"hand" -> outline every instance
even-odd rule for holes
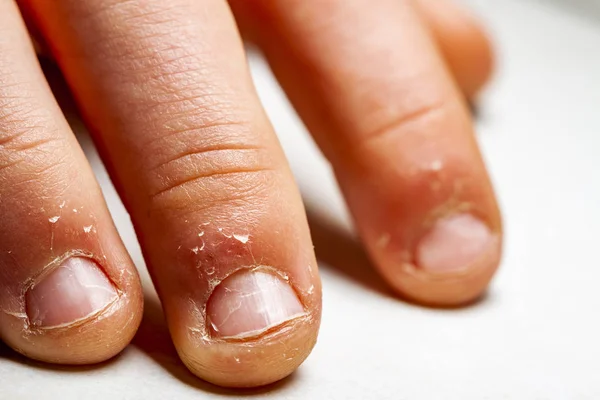
[[[262,49],[291,100],[332,165],[365,246],[382,275],[400,294],[425,304],[447,306],[470,302],[482,293],[498,265],[501,247],[501,222],[494,195],[474,137],[466,103],[486,81],[491,69],[491,49],[475,21],[451,4],[440,0],[230,0],[235,20],[225,0],[21,0],[21,12],[40,35],[64,75],[134,223],[153,280],[162,301],[174,344],[187,368],[203,379],[224,386],[254,386],[273,382],[291,373],[308,355],[316,340],[321,314],[321,287],[303,206],[282,151],[254,91],[236,25]],[[83,364],[102,361],[121,351],[133,337],[142,316],[142,293],[137,273],[114,227],[94,177],[41,72],[16,4],[11,0],[0,1],[0,335],[7,344],[28,357],[53,363]]]

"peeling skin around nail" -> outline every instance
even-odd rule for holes
[[[83,324],[93,320],[100,320],[110,316],[119,309],[123,301],[127,301],[127,294],[114,285],[115,290],[117,294],[113,300],[100,309],[82,317],[64,324],[40,327],[30,323],[29,319],[24,311],[18,312],[3,310],[4,313],[23,320],[24,325],[23,330],[25,336],[31,335],[45,331],[52,330],[69,329]],[[81,250],[72,250],[56,258],[48,264],[35,276],[26,281],[21,290],[21,298],[25,298],[27,291],[31,289],[46,276],[62,265],[65,260],[72,257],[82,257],[89,258],[96,261],[99,267],[101,265],[91,253]],[[25,308],[25,301],[20,305]]]
[[[190,252],[197,256],[194,260],[200,278],[203,275],[207,265],[211,265],[218,261],[218,263],[225,264],[237,263],[240,258],[245,258],[250,257],[255,265],[261,264],[260,260],[256,260],[252,252],[251,243],[251,235],[248,233],[230,233],[220,226],[219,228],[208,230],[200,230],[191,241],[193,246],[189,248]],[[203,223],[202,226],[206,226],[210,223]],[[178,248],[180,250],[181,244]]]
[[[233,270],[219,279],[209,280],[208,294],[204,300],[201,310],[193,299],[188,300],[192,308],[193,320],[198,321],[197,325],[188,327],[188,331],[192,342],[199,341],[204,343],[219,342],[235,342],[253,347],[258,346],[267,341],[273,341],[285,335],[291,330],[295,329],[297,325],[308,323],[310,324],[316,322],[311,310],[306,312],[306,306],[302,305],[305,311],[301,313],[296,314],[285,320],[262,329],[245,333],[241,335],[224,337],[216,337],[211,335],[204,321],[208,323],[206,311],[206,304],[215,287],[232,275],[240,272],[244,270],[269,272],[278,276],[289,283],[290,279],[288,275],[272,267],[261,265],[256,266],[243,266]],[[312,294],[314,290],[314,284],[306,293]],[[296,290],[292,283],[292,288]],[[299,295],[299,299],[303,298]]]
[[[226,238],[228,239],[232,239],[232,238],[242,243],[242,244],[246,244],[249,241],[250,235],[248,234],[230,233],[232,234],[226,233],[224,232],[223,228],[218,228],[217,231]],[[203,230],[202,235],[198,235],[201,236],[205,233],[204,232]]]
[[[218,232],[222,235],[227,238],[231,238],[232,236],[232,235],[224,233],[223,230],[223,228],[218,228]]]
[[[249,240],[249,235],[247,234],[243,235],[237,234],[233,234],[233,238],[244,244],[248,242]]]
[[[7,310],[3,310],[4,313],[20,320],[23,324],[22,328],[23,336],[26,340],[31,340],[30,337],[41,334],[48,331],[59,331],[67,329],[71,329],[76,327],[93,321],[95,323],[111,316],[120,309],[123,302],[127,302],[127,295],[124,293],[117,290],[117,295],[114,300],[109,303],[104,307],[75,320],[67,323],[57,325],[40,327],[30,323],[29,319],[26,313],[22,312],[12,312]],[[135,315],[132,314],[127,323],[123,326],[121,330],[124,330],[128,324],[135,319]]]
[[[221,337],[220,340],[225,341],[233,341],[250,340],[262,337],[269,332],[273,332],[275,330],[279,331],[281,327],[286,326],[290,323],[297,319],[301,319],[306,316],[305,312],[292,315],[292,316],[284,321],[279,322],[275,324],[270,325],[262,329],[258,329],[250,332],[246,332],[240,335]]]
[[[204,329],[197,327],[188,327],[188,329],[194,336],[199,335],[201,340],[205,343],[216,342],[234,342],[252,347],[259,346],[264,342],[269,341],[274,341],[284,336],[291,331],[295,330],[297,325],[307,323],[311,323],[315,320],[310,312],[303,312],[292,316],[284,321],[279,322],[259,330],[250,331],[243,334],[233,336],[219,337],[212,336]]]
[[[48,326],[39,326],[32,324],[28,322],[28,326],[31,331],[36,331],[34,330],[43,331],[54,330],[64,328],[70,328],[78,326],[86,322],[95,318],[98,322],[99,321],[109,316],[119,309],[117,302],[118,303],[121,297],[118,295],[109,303],[104,307],[100,309],[94,311],[84,316],[72,321],[65,323],[56,325]]]
[[[305,312],[292,316],[292,318],[256,332],[247,333],[239,337],[219,337],[212,334],[207,315],[206,305],[216,286],[233,274],[243,270],[251,271],[256,270],[267,271],[278,276],[283,280],[290,283],[301,302],[308,296],[314,296],[315,286],[301,291],[290,280],[289,276],[278,269],[265,265],[252,254],[252,236],[247,230],[241,229],[229,230],[225,227],[220,227],[213,222],[206,222],[199,225],[189,242],[173,249],[182,249],[182,257],[186,257],[185,248],[189,255],[187,261],[191,263],[197,272],[197,278],[207,283],[200,293],[190,294],[187,307],[188,313],[187,333],[190,342],[199,345],[220,342],[235,342],[241,345],[253,347],[266,342],[276,340],[298,325],[312,324],[317,320],[313,313],[319,311],[315,309],[309,309],[303,304]],[[239,267],[231,269],[231,265],[240,265]],[[311,266],[311,276],[314,276]]]
[[[437,220],[455,213],[468,212],[473,208],[473,204],[465,201],[461,199],[461,194],[463,190],[463,186],[464,182],[458,180],[453,183],[453,191],[451,196],[439,206],[432,210],[423,221],[423,227],[426,228],[432,225]],[[432,181],[431,186],[432,190],[436,190],[436,181]]]
[[[38,274],[31,278],[26,281],[23,288],[21,293],[23,297],[28,290],[34,287],[36,283],[40,281],[48,274],[57,268],[67,259],[73,257],[82,257],[89,258],[95,260],[92,254],[88,252],[81,250],[72,250],[61,255],[57,257],[45,266],[42,269]]]
[[[7,310],[3,310],[4,313],[12,316],[19,319],[28,319],[27,314],[23,312],[12,312]]]
[[[3,313],[19,320],[22,322],[22,328],[21,328],[23,332],[28,333],[30,332],[29,327],[29,319],[26,313],[24,312],[17,312],[6,310],[2,310]],[[27,334],[23,336],[27,337]]]
[[[95,310],[75,320],[70,321],[66,323],[48,326],[44,326],[43,329],[51,329],[64,326],[71,326],[78,323],[78,321],[88,319],[92,315],[96,314],[100,310],[105,309],[109,305],[118,299],[118,295],[114,289],[110,290],[103,286],[98,285],[94,284],[84,284],[80,282],[84,288],[89,289],[95,289],[96,291],[100,290],[101,291],[109,294],[113,299],[103,307],[100,309]],[[35,310],[34,314],[30,316],[30,319],[41,321],[46,319],[47,314],[47,310],[41,313],[39,309]],[[63,264],[59,267],[64,271],[69,271],[70,275],[76,273],[72,266]],[[37,323],[33,321],[32,325],[36,327],[43,328],[38,325],[42,322]],[[33,288],[34,286],[30,287]]]

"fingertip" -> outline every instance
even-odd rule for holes
[[[0,85],[0,102],[9,106],[0,121],[3,145],[0,154],[1,163],[0,212],[2,219],[0,226],[0,336],[5,343],[26,356],[45,362],[64,364],[86,364],[104,361],[121,351],[132,338],[141,320],[142,298],[138,276],[113,224],[93,174],[54,99],[38,65],[17,5],[10,2],[0,2],[0,25],[9,36],[0,42],[0,51],[5,56],[0,73],[4,78]]]
[[[139,278],[131,262],[120,246],[114,247],[109,244],[116,240],[113,236],[104,242],[111,257],[95,257],[91,254],[79,251],[70,251],[58,257],[20,285],[22,289],[10,291],[10,300],[4,302],[0,315],[0,330],[3,340],[14,349],[29,358],[48,363],[73,365],[92,364],[108,360],[122,351],[133,338],[141,322],[143,307],[143,297]]]
[[[3,340],[18,352],[32,359],[48,363],[74,365],[94,364],[108,360],[121,352],[129,343],[135,334],[141,321],[143,302],[141,291],[130,291],[126,293],[120,292],[115,299],[98,310],[83,317],[65,323],[48,326],[40,324],[39,319],[32,319],[29,315],[4,311],[4,315],[0,319],[3,330]]]
[[[462,305],[472,302],[484,293],[499,265],[502,251],[502,226],[500,214],[490,182],[480,158],[466,146],[457,141],[453,146],[455,153],[450,152],[451,146],[443,145],[437,150],[388,143],[378,148],[378,163],[357,177],[346,174],[341,176],[342,187],[361,229],[361,234],[375,265],[393,288],[402,296],[424,305],[445,307]],[[378,172],[388,148],[409,150],[411,157],[398,157],[398,149],[392,153],[397,159],[395,169]],[[435,161],[426,162],[433,154]]]
[[[413,260],[399,261],[386,255],[380,255],[379,265],[383,275],[396,291],[401,295],[419,304],[436,307],[454,307],[469,304],[481,297],[486,290],[500,263],[502,240],[500,234],[494,234],[485,245],[472,253],[458,255],[466,263],[460,264],[453,264],[456,259],[456,253],[442,259],[440,254],[449,249],[433,249],[434,256],[424,254],[423,249],[417,249]],[[473,246],[466,244],[472,248],[466,251],[473,251]],[[433,245],[429,242],[426,246]],[[425,238],[425,241],[433,240]],[[448,264],[451,268],[447,269]]]
[[[464,30],[456,32],[457,37],[455,38],[456,44],[450,49],[444,52],[448,63],[455,77],[458,84],[466,98],[470,100],[474,99],[490,81],[493,75],[495,66],[495,55],[490,39],[478,22],[474,21],[471,26],[465,25]]]
[[[246,272],[239,272],[227,277],[211,296],[205,309],[198,309],[189,302],[173,309],[173,304],[167,304],[167,314],[174,344],[181,359],[191,372],[202,379],[219,386],[238,388],[258,387],[276,382],[292,374],[310,354],[316,342],[320,320],[320,303],[299,301],[287,289],[275,297],[272,293],[281,291],[274,282],[280,279],[269,273],[261,273],[257,279],[267,283],[273,289],[266,295],[256,295],[262,289],[239,281]],[[269,313],[274,314],[271,318],[266,317]],[[288,286],[281,280],[281,286]]]
[[[231,339],[226,340],[210,339],[200,336],[192,330],[188,330],[188,334],[173,336],[180,358],[191,372],[202,379],[219,386],[237,388],[247,388],[263,386],[276,382],[290,375],[301,365],[311,352],[316,342],[318,326],[309,316],[293,320],[279,326],[275,330],[267,332],[262,335],[248,339],[237,340]]]

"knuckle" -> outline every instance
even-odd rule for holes
[[[63,178],[64,172],[69,170],[68,147],[65,142],[66,137],[61,134],[59,125],[54,116],[55,111],[45,105],[42,96],[38,96],[39,91],[36,82],[32,80],[17,62],[18,56],[10,57],[12,48],[5,49],[8,56],[0,61],[0,168],[1,192],[5,194],[33,188],[41,193],[69,184],[68,180]]]
[[[168,184],[158,192],[154,193],[150,196],[152,210],[173,211],[185,213],[196,212],[212,208],[226,206],[226,207],[253,206],[260,203],[262,199],[266,198],[270,192],[276,177],[276,170],[263,168],[255,169],[239,169],[225,170],[207,175],[192,176],[187,180],[180,182]]]
[[[3,175],[10,174],[14,179],[21,178],[28,180],[30,176],[38,176],[50,172],[58,165],[64,163],[63,141],[55,124],[51,122],[47,112],[43,109],[39,108],[34,105],[28,105],[23,101],[14,101],[10,103],[5,99],[0,101],[0,160],[0,171]],[[18,175],[14,169],[19,169]]]
[[[391,137],[400,136],[412,133],[423,133],[427,132],[428,126],[433,124],[433,121],[448,114],[451,103],[449,99],[445,96],[432,96],[432,97],[400,110],[396,110],[371,118],[375,123],[371,124],[372,128],[369,129],[360,136],[359,142],[364,145],[369,145],[382,140],[386,140]]]
[[[278,174],[272,153],[269,149],[252,143],[242,132],[248,129],[247,125],[214,123],[207,127],[198,128],[190,134],[188,130],[172,134],[165,140],[178,143],[180,146],[169,146],[162,142],[163,153],[157,157],[158,161],[149,167],[146,173],[149,186],[148,190],[151,209],[180,210],[187,213],[221,205],[245,205],[254,203],[270,193]],[[230,130],[237,132],[237,136],[228,134]],[[205,130],[202,134],[197,134],[198,129]]]
[[[88,20],[92,26],[108,16],[117,28],[110,33],[103,30],[94,51],[109,60],[99,72],[100,79],[111,79],[110,97],[121,99],[120,106],[128,115],[121,119],[120,132],[132,133],[125,139],[127,149],[131,155],[129,166],[140,178],[135,183],[140,190],[133,194],[137,209],[159,213],[169,210],[173,212],[192,212],[208,207],[256,204],[269,194],[282,173],[277,169],[280,153],[269,148],[273,143],[259,132],[256,102],[252,91],[225,72],[228,66],[221,63],[223,50],[212,45],[196,46],[196,32],[182,26],[188,22],[189,7],[167,2],[150,2],[142,4],[138,1],[116,0],[102,0],[103,6]]]

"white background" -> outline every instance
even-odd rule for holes
[[[431,310],[408,304],[393,297],[372,271],[359,247],[345,233],[345,211],[327,165],[313,145],[261,59],[250,59],[261,96],[283,143],[306,198],[311,214],[327,214],[341,229],[328,228],[322,218],[312,218],[317,250],[325,261],[321,263],[325,308],[318,346],[296,374],[274,387],[244,393],[256,398],[305,399],[600,399],[600,157],[600,1],[579,1],[470,0],[469,4],[487,21],[496,41],[500,64],[496,78],[481,102],[478,135],[500,198],[506,225],[506,249],[502,268],[483,302],[461,310]],[[121,356],[100,366],[86,368],[52,367],[30,362],[0,345],[0,399],[199,399],[215,397],[237,398],[241,393],[219,389],[204,383],[190,375],[176,357],[144,269],[143,278],[151,298],[139,334]],[[143,270],[143,263],[128,217],[113,190],[87,137],[80,138],[94,165],[117,224],[137,265]]]

